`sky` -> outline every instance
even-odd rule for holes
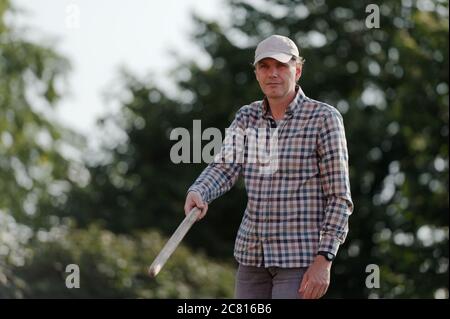
[[[58,105],[55,118],[62,124],[88,136],[94,136],[96,119],[100,116],[110,111],[111,106],[105,102],[104,94],[111,87],[111,83],[117,78],[120,66],[124,66],[134,74],[142,76],[150,73],[157,84],[170,91],[171,82],[168,76],[168,71],[177,61],[167,53],[174,50],[182,57],[202,57],[202,52],[188,39],[194,27],[190,14],[194,12],[205,18],[218,20],[223,12],[223,0],[166,0],[162,1],[138,0],[43,0],[36,1],[24,0],[13,0],[13,5],[25,11],[14,16],[14,25],[27,28],[26,37],[41,43],[49,43],[60,53],[69,59],[72,67],[67,77],[68,93]]]

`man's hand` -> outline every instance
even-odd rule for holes
[[[327,260],[326,260],[324,256],[318,255],[310,266],[307,270],[303,277],[300,287],[299,292],[303,299],[317,299],[322,297],[326,292],[328,288],[330,281],[330,271],[332,262]]]
[[[201,213],[198,218],[197,220],[201,219],[205,216],[208,209],[208,204],[204,202],[203,201],[201,196],[199,193],[191,191],[187,195],[184,207],[185,213],[187,216],[191,210],[195,207],[201,209]]]

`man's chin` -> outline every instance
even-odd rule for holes
[[[270,91],[267,91],[269,92],[265,92],[267,93],[265,94],[267,98],[274,99],[275,99],[279,98],[283,96],[282,94]]]
[[[267,97],[277,97],[281,95],[281,92],[279,92],[278,88],[266,88],[268,89],[264,90],[266,92],[264,92]]]

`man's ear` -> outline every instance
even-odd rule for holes
[[[299,63],[296,67],[296,74],[295,76],[296,82],[299,80],[302,74],[302,67],[304,67],[300,64]]]

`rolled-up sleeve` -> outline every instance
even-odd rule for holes
[[[201,195],[203,200],[208,203],[219,197],[231,189],[236,182],[242,169],[242,161],[240,159],[243,153],[243,142],[236,145],[236,138],[244,138],[242,132],[245,132],[245,106],[236,113],[235,118],[227,131],[224,142],[219,153],[215,155],[215,159],[206,167],[188,190],[188,192],[193,191],[197,192]],[[234,146],[230,149],[230,143]],[[230,161],[230,154],[232,158]],[[231,134],[235,136],[234,138]]]
[[[330,113],[324,117],[318,138],[318,146],[320,177],[323,191],[326,198],[326,204],[323,222],[320,234],[320,239],[318,251],[323,251],[330,252],[336,255],[340,245],[345,241],[348,231],[348,219],[353,210],[353,205],[350,188],[348,162],[348,152],[344,126],[342,116],[336,111]]]

